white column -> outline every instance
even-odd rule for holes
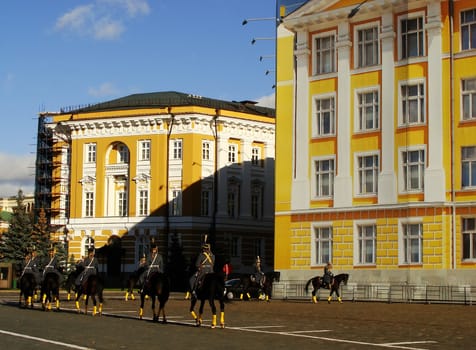
[[[337,174],[334,185],[334,207],[350,207],[352,204],[352,198],[353,194],[352,187],[352,177],[350,173],[351,159],[351,149],[350,145],[351,133],[350,127],[351,123],[350,116],[350,63],[351,43],[349,39],[349,26],[348,22],[341,22],[338,26],[338,39],[336,45],[338,60],[338,85],[336,121],[337,125]]]
[[[381,61],[382,71],[381,102],[381,138],[382,142],[380,158],[382,166],[378,181],[378,204],[389,204],[397,202],[397,181],[394,164],[394,155],[395,141],[394,136],[395,130],[394,123],[395,117],[394,112],[394,88],[395,84],[394,63],[394,41],[395,35],[393,25],[393,20],[392,13],[387,13],[382,16],[382,29],[380,35],[381,41],[382,63]]]
[[[296,96],[294,101],[295,105],[295,121],[293,138],[294,142],[294,149],[293,162],[295,175],[292,182],[292,190],[291,207],[293,210],[308,209],[310,201],[310,186],[308,169],[309,165],[309,110],[308,71],[309,59],[308,36],[308,32],[299,32],[297,35],[297,46],[295,52],[297,63],[295,81]]]
[[[227,166],[226,168],[228,153],[228,144],[227,139],[219,136],[218,135],[216,144],[217,150],[217,160],[216,158],[218,172],[217,177],[217,187],[218,187],[216,192],[218,197],[217,200],[217,216],[227,216],[227,190],[228,186],[227,179]]]
[[[429,202],[440,201],[445,201],[445,172],[443,166],[443,119],[442,88],[443,84],[442,79],[442,47],[441,30],[442,26],[441,19],[441,11],[439,3],[430,3],[428,6],[428,19],[426,27],[428,38],[428,112],[426,116],[426,120],[428,124],[428,165],[425,171],[425,201]]]
[[[264,158],[264,183],[263,214],[264,218],[273,219],[274,217],[274,197],[275,179],[274,175],[275,171],[275,147],[274,143],[266,142],[264,149],[265,153]]]
[[[252,145],[250,140],[241,140],[242,158],[242,181],[240,191],[241,191],[240,200],[240,217],[247,218],[251,218],[251,183],[250,185],[251,177],[251,161]]]

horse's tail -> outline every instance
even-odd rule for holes
[[[308,292],[308,288],[313,279],[314,278],[312,278],[308,280],[305,286],[305,290],[306,294]]]

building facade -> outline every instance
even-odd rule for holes
[[[303,280],[321,273],[328,260],[334,264],[334,272],[349,272],[354,283],[476,284],[476,70],[476,5],[475,1],[399,0],[339,1],[311,0],[283,18],[277,32],[276,182],[275,215],[275,266],[285,280]]]
[[[273,109],[261,107],[250,101],[229,102],[176,92],[158,92],[132,95],[95,105],[52,113],[41,113],[38,131],[36,208],[47,208],[56,237],[67,244],[70,259],[78,259],[86,254],[88,247],[95,246],[103,271],[110,281],[118,280],[136,269],[140,256],[149,254],[151,244],[157,244],[171,272],[174,268],[183,270],[193,263],[205,238],[211,244],[218,261],[229,259],[236,272],[250,269],[255,256],[260,255],[272,268],[274,242],[273,238],[275,121]]]

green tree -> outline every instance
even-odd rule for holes
[[[25,204],[24,203],[24,196],[23,191],[19,190],[16,200],[17,200],[17,205],[13,209],[13,213],[9,225],[8,231],[2,235],[0,247],[0,259],[4,262],[13,263],[18,272],[23,264],[26,255],[33,242],[31,235],[33,226],[32,225],[32,218],[31,213],[27,213]]]

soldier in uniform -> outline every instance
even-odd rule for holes
[[[83,260],[76,265],[85,268],[77,277],[75,283],[77,289],[75,290],[79,291],[82,285],[87,279],[91,275],[95,275],[98,273],[99,267],[97,259],[95,257],[95,252],[94,248],[88,248],[88,256]]]
[[[264,282],[264,277],[265,275],[263,271],[262,272],[261,260],[259,256],[257,256],[255,262],[253,266],[254,270],[254,275],[256,283],[258,283],[262,289]]]
[[[58,275],[58,279],[59,283],[62,283],[63,277],[62,273],[61,272],[62,268],[60,265],[59,259],[57,258],[55,249],[52,245],[49,250],[49,254],[48,263],[45,265],[42,276],[42,283],[47,273],[54,273]]]
[[[26,263],[21,276],[20,277],[20,278],[25,274],[29,273],[33,275],[35,280],[36,285],[36,289],[38,289],[40,285],[41,281],[40,263],[40,259],[38,258],[36,248],[33,246],[30,250],[29,254],[28,254],[26,259]]]
[[[158,246],[153,244],[152,249],[152,255],[149,263],[145,265],[147,267],[146,268],[139,278],[138,283],[141,287],[141,293],[142,293],[144,286],[148,283],[149,279],[153,272],[163,273],[164,269],[163,268],[163,260],[162,255],[158,253]]]
[[[196,290],[200,288],[202,282],[206,274],[214,272],[215,257],[211,250],[210,244],[204,243],[201,248],[201,252],[197,257],[195,265],[197,269],[193,283],[192,292],[196,296]]]
[[[330,289],[331,283],[332,285],[334,275],[333,274],[332,270],[332,266],[331,262],[327,262],[326,266],[324,267],[323,286],[325,288],[326,288]]]

